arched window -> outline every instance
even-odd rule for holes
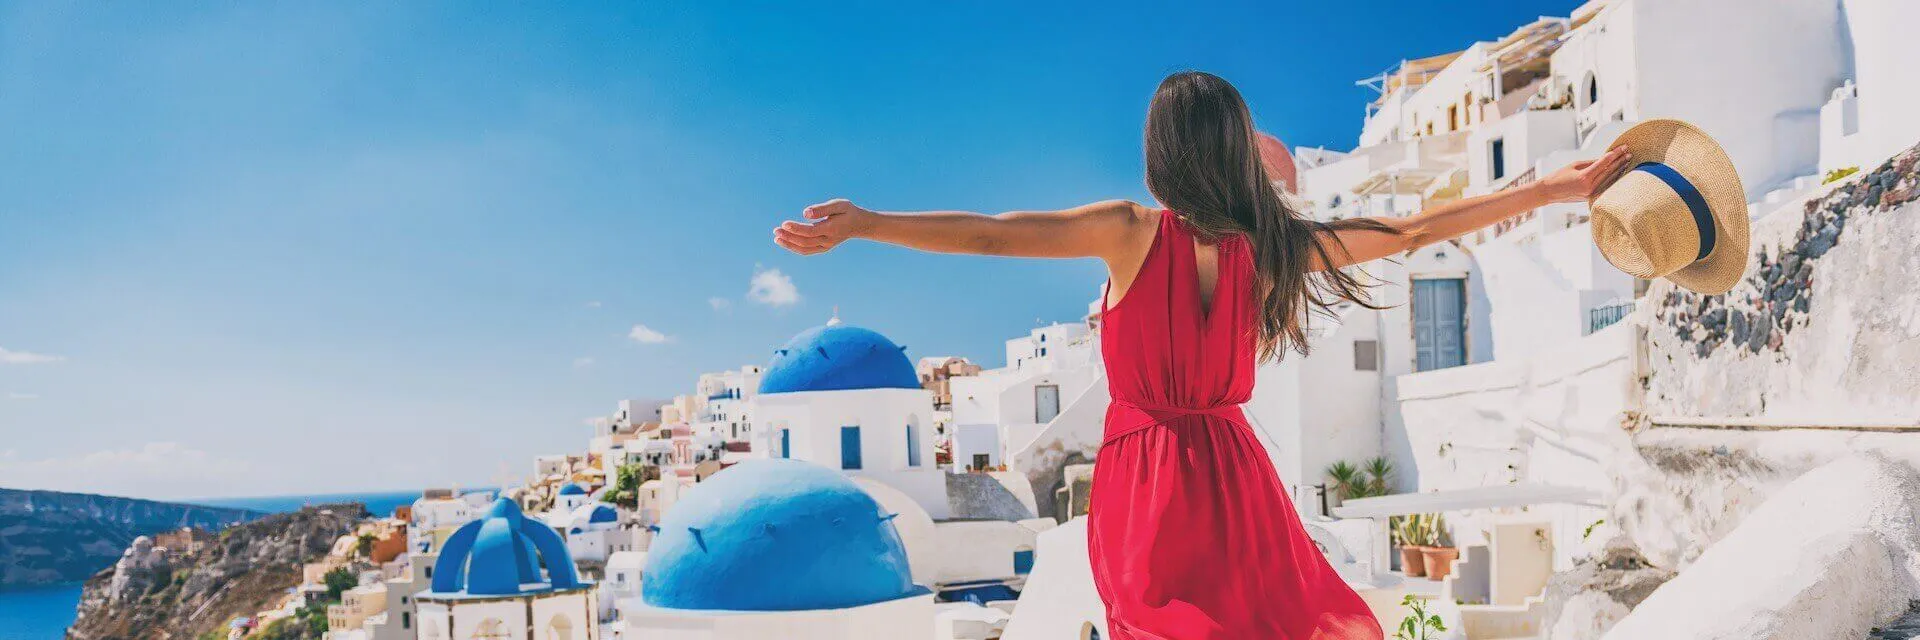
[[[573,640],[573,624],[569,618],[564,615],[556,615],[550,620],[543,640]]]
[[[1096,627],[1090,622],[1083,622],[1082,626],[1078,635],[1079,640],[1101,640],[1101,635]]]
[[[914,424],[906,424],[905,429],[907,456],[907,466],[912,467],[917,467],[921,466],[920,435]]]
[[[1583,107],[1593,105],[1598,103],[1599,91],[1597,79],[1593,74],[1589,73],[1585,79],[1583,90],[1585,101]]]
[[[480,623],[471,637],[472,640],[501,640],[512,637],[504,623],[496,618],[487,618]]]

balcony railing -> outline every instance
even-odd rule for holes
[[[1632,312],[1636,303],[1631,301],[1603,305],[1589,310],[1586,334],[1590,335],[1618,322]]]

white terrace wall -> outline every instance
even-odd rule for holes
[[[1509,359],[1402,376],[1398,380],[1399,410],[1414,459],[1395,463],[1403,468],[1419,468],[1417,491],[1466,489],[1523,482],[1607,491],[1610,487],[1606,465],[1616,452],[1627,449],[1626,433],[1621,427],[1633,394],[1632,357],[1635,327],[1622,323],[1525,358]],[[1557,568],[1563,569],[1602,540],[1583,541],[1585,530],[1605,514],[1596,506],[1542,505],[1526,508],[1527,512],[1553,521]],[[1491,518],[1513,510],[1484,510],[1450,515],[1457,545],[1482,544]]]
[[[1613,517],[1654,565],[1681,569],[1727,532],[1778,487],[1817,465],[1859,451],[1876,451],[1908,464],[1920,463],[1920,393],[1920,286],[1920,168],[1920,149],[1910,149],[1879,167],[1842,183],[1808,201],[1788,205],[1756,221],[1753,232],[1755,254],[1744,280],[1725,296],[1700,296],[1658,284],[1648,293],[1646,427],[1634,436],[1634,455],[1622,457]]]

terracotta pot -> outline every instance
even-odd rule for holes
[[[1408,545],[1403,545],[1400,549],[1402,570],[1403,574],[1409,577],[1421,577],[1426,575],[1423,547]]]
[[[1458,558],[1459,550],[1451,547],[1427,547],[1422,549],[1426,574],[1429,579],[1435,581],[1440,581],[1444,579],[1451,573],[1453,561]]]

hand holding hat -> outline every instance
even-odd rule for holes
[[[1620,135],[1611,146],[1609,157],[1623,149],[1631,159],[1628,167],[1594,196],[1591,207],[1591,231],[1600,253],[1617,268],[1638,278],[1665,278],[1684,288],[1708,295],[1726,293],[1743,276],[1749,251],[1748,214],[1744,189],[1730,159],[1719,145],[1696,126],[1677,120],[1664,119],[1644,121]]]

